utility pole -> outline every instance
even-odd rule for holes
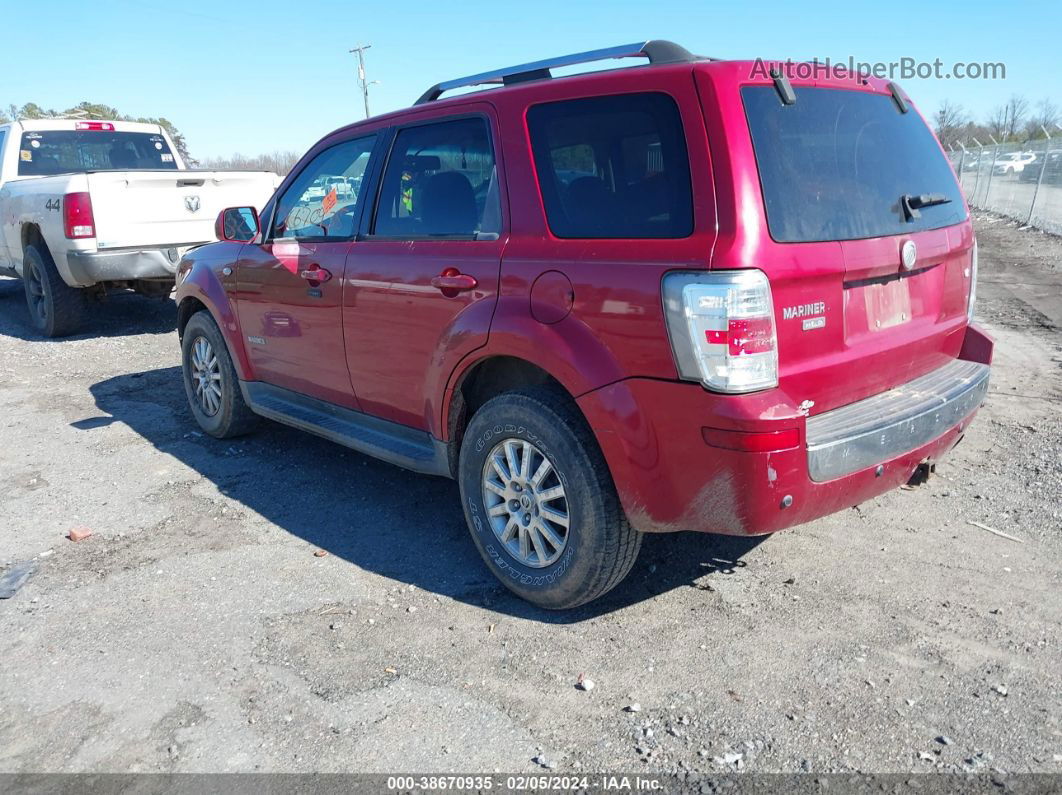
[[[364,59],[364,51],[370,48],[372,45],[359,45],[348,52],[357,54],[358,62],[358,78],[363,95],[365,113],[366,119],[370,116],[368,96],[368,88],[369,84],[366,79],[366,75]]]

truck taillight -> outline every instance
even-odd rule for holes
[[[968,309],[967,314],[968,322],[972,322],[976,297],[976,290],[978,274],[978,247],[975,239],[972,249],[970,269],[970,283],[968,297]]]
[[[64,231],[67,238],[72,239],[91,238],[95,236],[94,219],[90,194],[86,192],[79,192],[66,194],[63,203]]]
[[[769,281],[764,273],[758,270],[745,270],[702,272],[671,272],[663,280],[663,295],[669,333],[680,375],[684,379],[701,381],[710,390],[729,393],[745,393],[778,386],[778,358],[773,305]]]
[[[97,131],[114,131],[114,125],[106,122],[83,122],[76,122],[75,128],[76,130]]]

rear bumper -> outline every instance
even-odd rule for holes
[[[67,253],[67,265],[75,286],[86,287],[102,282],[173,277],[184,248],[169,247],[154,249],[133,249],[113,251],[102,250],[93,252],[71,251]]]
[[[814,482],[822,482],[850,474],[929,443],[973,413],[982,403],[987,393],[990,370],[989,364],[955,360],[939,369],[891,390],[808,419],[806,423],[806,441],[809,476]]]
[[[644,532],[695,531],[748,535],[770,533],[848,508],[906,483],[921,463],[938,461],[957,443],[986,395],[992,341],[975,327],[968,327],[960,358],[899,388],[806,420],[781,389],[739,397],[710,394],[695,384],[632,378],[587,394],[578,399],[606,457],[624,507],[633,526]],[[762,449],[766,433],[790,446],[758,453],[736,448]]]

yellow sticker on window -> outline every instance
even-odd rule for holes
[[[328,214],[335,206],[337,202],[337,188],[333,187],[331,191],[324,197],[322,204],[322,216]]]
[[[33,159],[33,154],[31,150],[20,150],[20,160],[27,162],[31,162]]]

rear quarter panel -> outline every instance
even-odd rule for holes
[[[72,250],[95,250],[95,240],[69,240],[64,236],[61,203],[66,193],[83,191],[88,189],[84,174],[72,174],[45,177],[15,178],[0,186],[0,223],[10,259],[15,270],[21,275],[23,256],[23,235],[29,226],[38,227],[60,274],[68,284],[75,284],[67,266],[66,253]],[[50,201],[54,208],[47,208]]]
[[[471,365],[487,356],[506,355],[528,360],[550,373],[574,396],[634,375],[675,380],[677,375],[664,318],[660,287],[663,275],[672,269],[707,268],[715,238],[715,203],[704,123],[690,66],[627,71],[622,82],[613,75],[594,75],[562,81],[533,83],[525,90],[506,92],[491,98],[497,108],[508,184],[512,235],[503,255],[499,300],[486,346],[461,364],[450,381],[450,390]],[[538,103],[633,92],[660,92],[670,95],[678,106],[689,154],[694,212],[694,232],[682,239],[561,239],[553,235],[547,222],[537,178],[526,120],[527,109]],[[550,271],[562,272],[571,283],[569,313],[561,319],[546,323],[531,310],[531,289],[537,278]],[[448,427],[444,416],[440,427]]]

